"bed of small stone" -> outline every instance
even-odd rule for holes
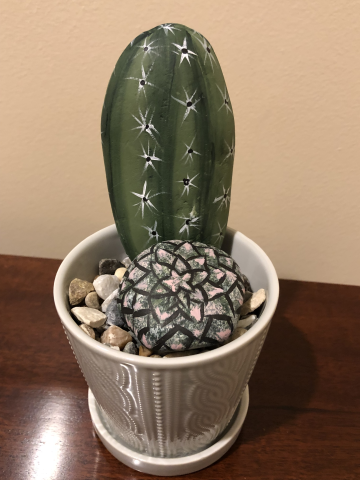
[[[99,263],[99,273],[92,283],[77,278],[71,281],[69,288],[69,301],[73,318],[83,332],[95,340],[112,349],[131,354],[154,358],[172,358],[204,353],[214,348],[205,348],[201,350],[191,350],[179,352],[169,353],[163,357],[150,350],[139,343],[137,339],[133,337],[120,313],[118,302],[119,287],[124,275],[131,263],[130,258],[126,258],[121,261],[116,259],[102,259]],[[266,298],[266,294],[263,288],[254,293],[247,281],[248,289],[245,293],[239,321],[231,337],[221,345],[231,342],[246,333],[257,321],[262,312]]]

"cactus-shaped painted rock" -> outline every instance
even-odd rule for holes
[[[219,249],[198,242],[171,240],[153,245],[138,255],[124,276],[119,295],[120,308],[129,328],[143,345],[161,353],[222,345],[229,338],[237,324],[245,291],[244,278],[236,262],[227,254]]]
[[[131,42],[120,57],[111,76],[103,108],[101,132],[108,187],[115,223],[128,256],[132,259],[150,245],[169,239],[189,239],[221,247],[229,213],[232,173],[235,145],[234,116],[225,81],[217,58],[209,42],[198,32],[179,24],[164,24],[143,33]]]

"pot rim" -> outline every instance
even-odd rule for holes
[[[91,245],[107,238],[117,230],[114,224],[98,231],[83,240],[69,252],[62,262],[55,277],[53,292],[56,310],[65,329],[69,330],[76,339],[95,353],[110,360],[129,364],[143,368],[156,369],[179,369],[179,367],[190,367],[218,361],[251,343],[255,337],[267,328],[275,312],[279,296],[279,283],[275,268],[268,256],[255,242],[241,233],[228,228],[228,232],[239,238],[252,249],[265,269],[269,279],[269,289],[265,307],[258,321],[243,335],[230,343],[211,351],[186,357],[166,358],[150,358],[116,351],[94,340],[82,331],[71,317],[66,304],[67,294],[64,295],[64,284],[68,269],[83,251]]]

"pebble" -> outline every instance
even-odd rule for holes
[[[174,358],[188,356],[194,355],[201,352],[202,351],[196,350],[189,350],[187,351],[175,352],[167,354],[164,358]]]
[[[101,310],[105,313],[107,309],[107,308],[110,303],[116,296],[118,292],[118,288],[117,288],[105,299],[101,306]]]
[[[106,322],[108,326],[110,326],[114,325],[121,328],[125,330],[128,330],[128,326],[123,318],[120,313],[119,306],[117,302],[117,299],[115,297],[110,303],[107,308],[106,313],[107,320]]]
[[[88,293],[94,290],[94,285],[89,282],[77,278],[72,280],[69,287],[69,300],[71,307],[79,304],[84,300]]]
[[[247,330],[243,328],[238,325],[237,326],[234,331],[232,335],[229,340],[229,342],[235,340],[240,337],[247,332]]]
[[[85,298],[85,305],[90,308],[96,309],[100,309],[100,305],[99,298],[96,292],[95,291],[89,292]]]
[[[244,303],[250,299],[253,294],[253,292],[249,291],[245,291],[243,298],[243,303]]]
[[[128,342],[132,341],[132,338],[130,334],[124,330],[114,325],[108,328],[101,336],[101,343],[108,343],[113,346],[117,346],[121,349],[125,347]]]
[[[97,335],[98,334],[100,334],[101,337],[102,333],[110,327],[111,326],[107,324],[107,320],[104,324],[99,327],[96,328]]]
[[[120,281],[115,275],[110,275],[106,274],[100,276],[94,281],[93,285],[98,296],[104,300],[119,287]]]
[[[152,358],[171,358],[184,357],[206,352],[215,348],[208,348],[168,353],[164,356],[155,354],[149,349],[141,345],[137,346],[134,342],[130,332],[126,332],[127,326],[119,310],[118,300],[119,286],[128,268],[132,263],[128,257],[121,262],[116,259],[102,259],[99,264],[99,271],[100,275],[95,277],[93,284],[77,278],[70,283],[69,290],[69,302],[72,307],[71,312],[81,324],[79,326],[83,332],[93,339],[117,351]],[[264,289],[260,289],[253,294],[248,280],[244,275],[244,281],[246,290],[243,298],[244,302],[240,311],[241,316],[233,333],[223,344],[227,344],[245,334],[257,321],[258,317],[251,313],[261,306],[266,299],[266,293]],[[86,307],[77,306],[85,300]]]
[[[123,265],[128,269],[130,266],[132,262],[131,261],[129,257],[126,257],[126,258],[122,260]]]
[[[256,292],[242,305],[241,310],[241,316],[244,316],[252,312],[256,309],[265,301],[266,297],[266,293],[264,289],[260,289]]]
[[[106,315],[99,311],[88,307],[76,307],[71,309],[71,311],[76,317],[80,321],[85,324],[95,328],[99,327],[105,323],[106,319]]]
[[[253,325],[257,319],[257,316],[255,315],[249,315],[249,316],[242,318],[241,317],[237,324],[237,327],[245,328]]]
[[[152,355],[152,351],[145,347],[141,345],[139,348],[139,354],[140,356],[149,357]]]
[[[116,259],[101,259],[99,263],[99,276],[107,274],[113,275],[117,269],[118,269],[125,266],[124,265],[120,260]]]
[[[250,282],[247,276],[243,273],[241,273],[241,275],[245,288],[245,290],[252,292],[252,290]]]
[[[138,349],[134,343],[132,342],[128,342],[125,346],[123,350],[124,353],[130,353],[128,354],[138,355]]]
[[[122,267],[120,268],[118,268],[115,272],[115,274],[119,279],[121,283],[121,281],[124,275],[127,270],[126,268]]]
[[[93,328],[86,324],[81,324],[80,327],[80,329],[84,331],[85,333],[93,339],[95,339],[95,333],[93,329]]]

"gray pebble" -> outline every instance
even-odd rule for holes
[[[132,342],[128,342],[125,346],[123,350],[124,353],[130,353],[128,354],[138,355],[138,349],[134,343]]]
[[[115,290],[106,298],[101,306],[101,310],[105,313],[107,309],[108,306],[113,299],[117,296],[119,290],[118,288]]]
[[[114,298],[109,304],[106,310],[106,315],[107,319],[106,322],[109,326],[113,325],[117,326],[126,330],[128,330],[128,327],[120,312],[120,307],[118,303],[116,298]]]
[[[252,292],[252,290],[250,282],[247,276],[243,273],[241,273],[241,275],[245,288],[246,291],[248,291]]]
[[[101,259],[99,263],[99,276],[107,274],[112,275],[113,275],[118,268],[124,267],[124,265],[120,260],[116,259]]]
[[[94,291],[89,293],[88,293],[86,297],[85,298],[85,305],[90,308],[99,309],[100,309],[100,305],[99,298],[96,292]]]

